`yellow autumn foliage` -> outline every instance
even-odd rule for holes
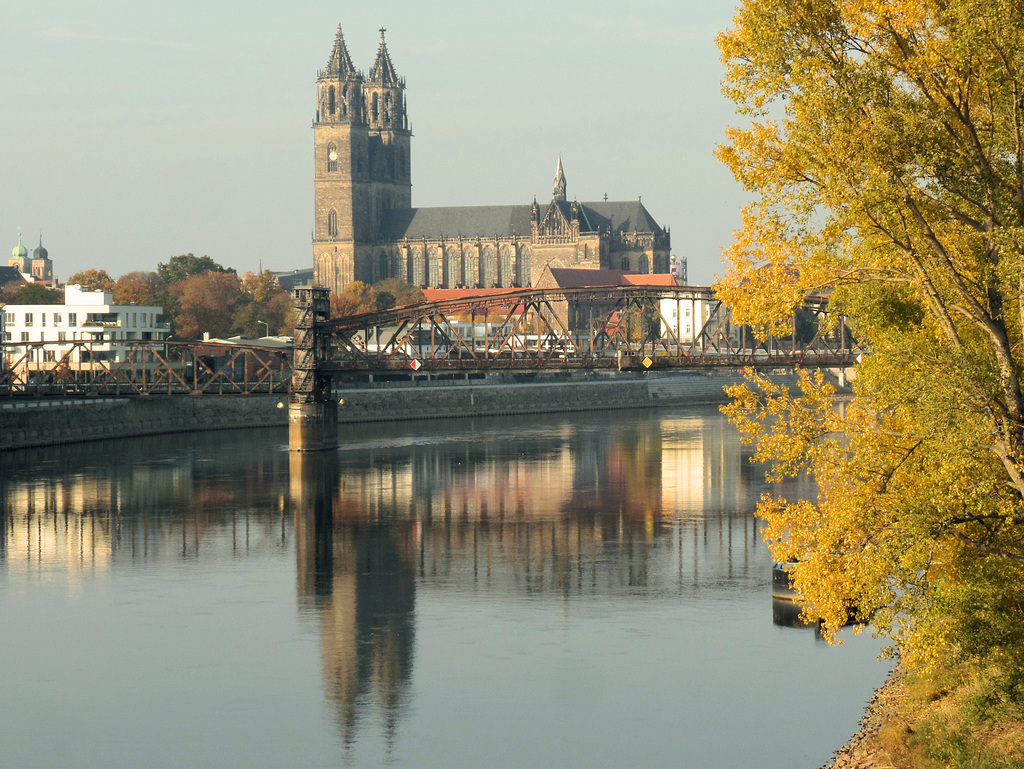
[[[719,155],[754,197],[725,256],[730,267],[716,288],[739,322],[762,330],[777,329],[800,298],[825,292],[873,351],[858,368],[853,398],[840,410],[824,378],[806,373],[796,394],[755,375],[735,390],[727,413],[777,478],[809,474],[819,487],[818,499],[793,502],[769,495],[758,506],[775,558],[796,561],[795,583],[834,632],[853,610],[890,635],[907,661],[920,667],[955,658],[998,664],[1009,680],[1024,680],[1024,322],[1024,3],[1003,0],[743,0],[731,29],[718,36],[726,73],[723,86],[747,124],[730,129]]]

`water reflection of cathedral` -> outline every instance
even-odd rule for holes
[[[626,419],[592,417],[511,423],[500,420],[438,425],[434,437],[400,435],[402,427],[352,429],[340,453],[309,457],[290,456],[262,434],[186,436],[128,442],[125,447],[90,445],[0,457],[0,565],[9,575],[57,567],[68,574],[123,568],[154,560],[223,559],[295,549],[300,616],[313,621],[320,640],[324,693],[344,742],[351,743],[371,717],[390,735],[409,703],[414,655],[417,594],[468,589],[500,600],[510,594],[563,603],[569,611],[574,597],[683,598],[693,589],[738,579],[765,586],[767,612],[769,561],[750,511],[760,492],[756,476],[727,425],[696,410],[671,416],[639,413]]]

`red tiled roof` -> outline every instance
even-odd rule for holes
[[[550,274],[560,288],[582,288],[604,286],[644,285],[653,286],[673,286],[677,283],[670,273],[658,274],[646,274],[628,271],[612,270],[601,270],[570,268],[549,268]]]
[[[513,293],[522,290],[513,288],[480,288],[458,289],[424,288],[422,292],[427,302],[433,302],[494,296]]]

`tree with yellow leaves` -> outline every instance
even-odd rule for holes
[[[843,412],[835,408],[822,378],[805,375],[798,396],[757,378],[734,390],[729,415],[779,477],[809,472],[818,483],[818,499],[804,502],[768,497],[760,505],[775,558],[796,561],[795,584],[835,631],[852,607],[891,635],[911,665],[961,660],[995,669],[1010,691],[1024,684],[1024,302],[1024,5],[1009,0],[743,0],[732,28],[718,37],[726,69],[725,90],[749,119],[747,127],[732,129],[718,153],[757,200],[744,211],[742,228],[727,254],[731,267],[717,288],[738,322],[764,328],[778,326],[801,296],[829,292],[833,309],[846,315],[874,352],[858,367],[854,399]]]

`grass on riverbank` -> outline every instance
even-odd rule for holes
[[[966,675],[964,669],[949,668],[928,676],[908,674],[903,681],[893,713],[881,726],[876,736],[876,755],[884,755],[889,762],[875,765],[911,769],[1024,769],[1024,703],[1020,695],[1024,694],[1024,681],[1009,682],[994,675]]]

